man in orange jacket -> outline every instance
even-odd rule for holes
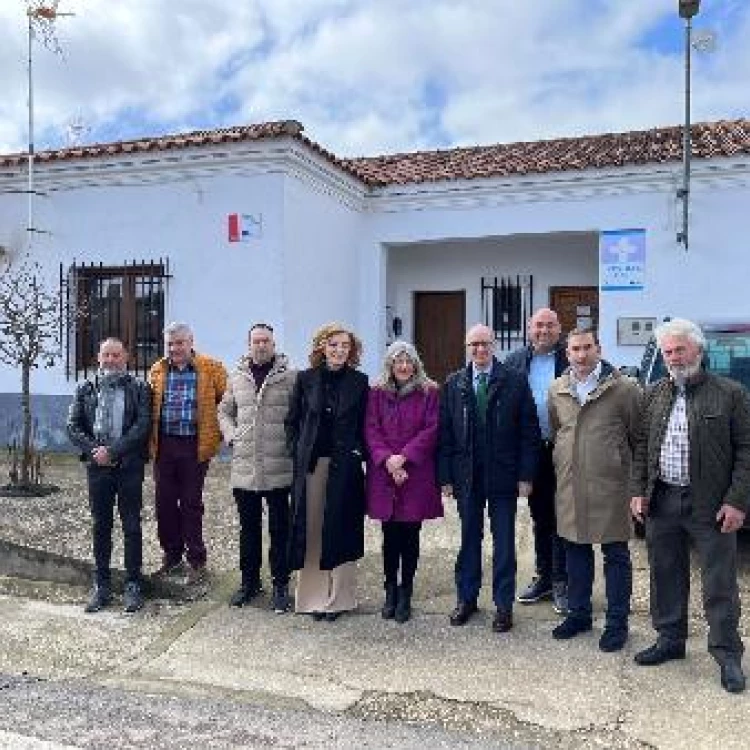
[[[158,534],[163,553],[163,559],[159,574],[173,574],[181,571],[184,554],[189,566],[188,581],[194,584],[203,580],[206,569],[206,551],[203,539],[202,520],[204,509],[202,498],[204,481],[210,460],[219,450],[221,438],[217,415],[217,407],[226,389],[227,375],[225,367],[217,360],[195,352],[193,346],[193,333],[186,323],[172,323],[166,327],[164,334],[167,356],[157,361],[151,368],[148,379],[152,392],[152,426],[150,452],[154,462],[155,498]]]

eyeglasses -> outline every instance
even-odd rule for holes
[[[474,342],[468,342],[467,345],[468,347],[476,349],[477,348],[489,348],[493,347],[494,343],[493,341],[478,341]]]

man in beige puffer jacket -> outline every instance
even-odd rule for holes
[[[270,541],[269,560],[273,584],[272,606],[276,612],[283,613],[289,608],[287,547],[289,528],[289,493],[292,477],[292,462],[286,450],[284,423],[297,373],[289,364],[286,355],[276,353],[273,329],[269,324],[256,323],[249,330],[249,352],[241,358],[230,375],[227,389],[218,408],[219,423],[225,442],[233,448],[231,482],[240,520],[240,567],[242,575],[241,585],[229,601],[232,606],[242,607],[261,592],[262,538],[262,499],[265,495],[268,508]]]

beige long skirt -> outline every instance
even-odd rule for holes
[[[325,492],[330,462],[330,458],[319,458],[313,473],[307,475],[306,488],[306,543],[304,567],[298,571],[295,598],[295,612],[300,613],[327,612],[341,612],[355,609],[357,605],[356,598],[356,562],[349,562],[331,570],[320,570],[320,566],[325,499]]]

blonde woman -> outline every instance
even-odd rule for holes
[[[381,612],[383,618],[403,623],[410,619],[413,584],[418,564],[421,522],[443,516],[441,494],[436,479],[436,452],[439,418],[438,386],[428,378],[416,349],[408,342],[398,341],[390,345],[385,356],[382,374],[369,394],[366,418],[365,435],[368,452],[366,495],[368,516],[382,522],[385,602]]]
[[[309,359],[311,367],[298,375],[285,425],[288,442],[294,461],[292,492],[292,531],[290,549],[291,568],[298,570],[296,597],[296,612],[310,614],[317,620],[335,621],[342,612],[356,609],[356,561],[364,554],[364,512],[363,431],[368,389],[367,377],[356,370],[362,351],[361,342],[349,328],[336,323],[330,323],[320,328],[314,335]]]

